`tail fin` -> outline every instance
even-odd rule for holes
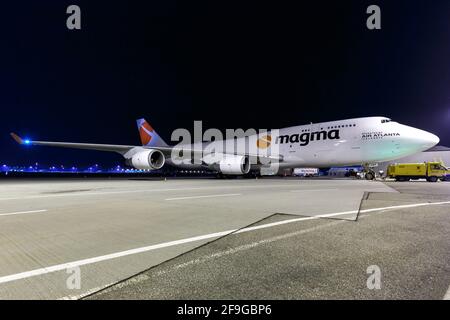
[[[142,118],[137,120],[137,125],[139,132],[141,140],[142,146],[159,147],[168,146],[164,141],[156,132],[145,119]]]

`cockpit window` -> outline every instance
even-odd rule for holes
[[[385,123],[393,121],[390,119],[383,119],[382,118],[381,123]]]

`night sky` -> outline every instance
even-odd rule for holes
[[[2,3],[0,67],[0,163],[28,165],[37,162],[44,164],[87,165],[98,163],[105,166],[121,163],[121,156],[111,153],[51,148],[18,146],[8,135],[12,131],[36,140],[129,144],[140,144],[135,119],[145,117],[165,140],[169,141],[173,129],[182,127],[191,129],[194,120],[203,120],[204,127],[229,128],[277,128],[308,123],[366,116],[388,116],[394,120],[432,132],[440,136],[442,145],[450,145],[450,1],[333,1],[314,1],[314,5],[303,1],[282,2],[206,1],[34,1],[17,1],[12,4]],[[80,5],[82,12],[82,30],[72,32],[66,28],[66,7],[71,4]],[[366,28],[366,7],[374,3],[381,7],[382,30],[371,31]]]

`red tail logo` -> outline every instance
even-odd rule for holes
[[[150,142],[152,138],[151,133],[153,132],[153,128],[147,122],[143,122],[140,126],[139,128],[139,132],[142,144],[144,145],[148,145]]]

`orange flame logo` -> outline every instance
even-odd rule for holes
[[[261,149],[267,149],[271,144],[272,139],[270,135],[265,135],[257,140],[257,147]]]

